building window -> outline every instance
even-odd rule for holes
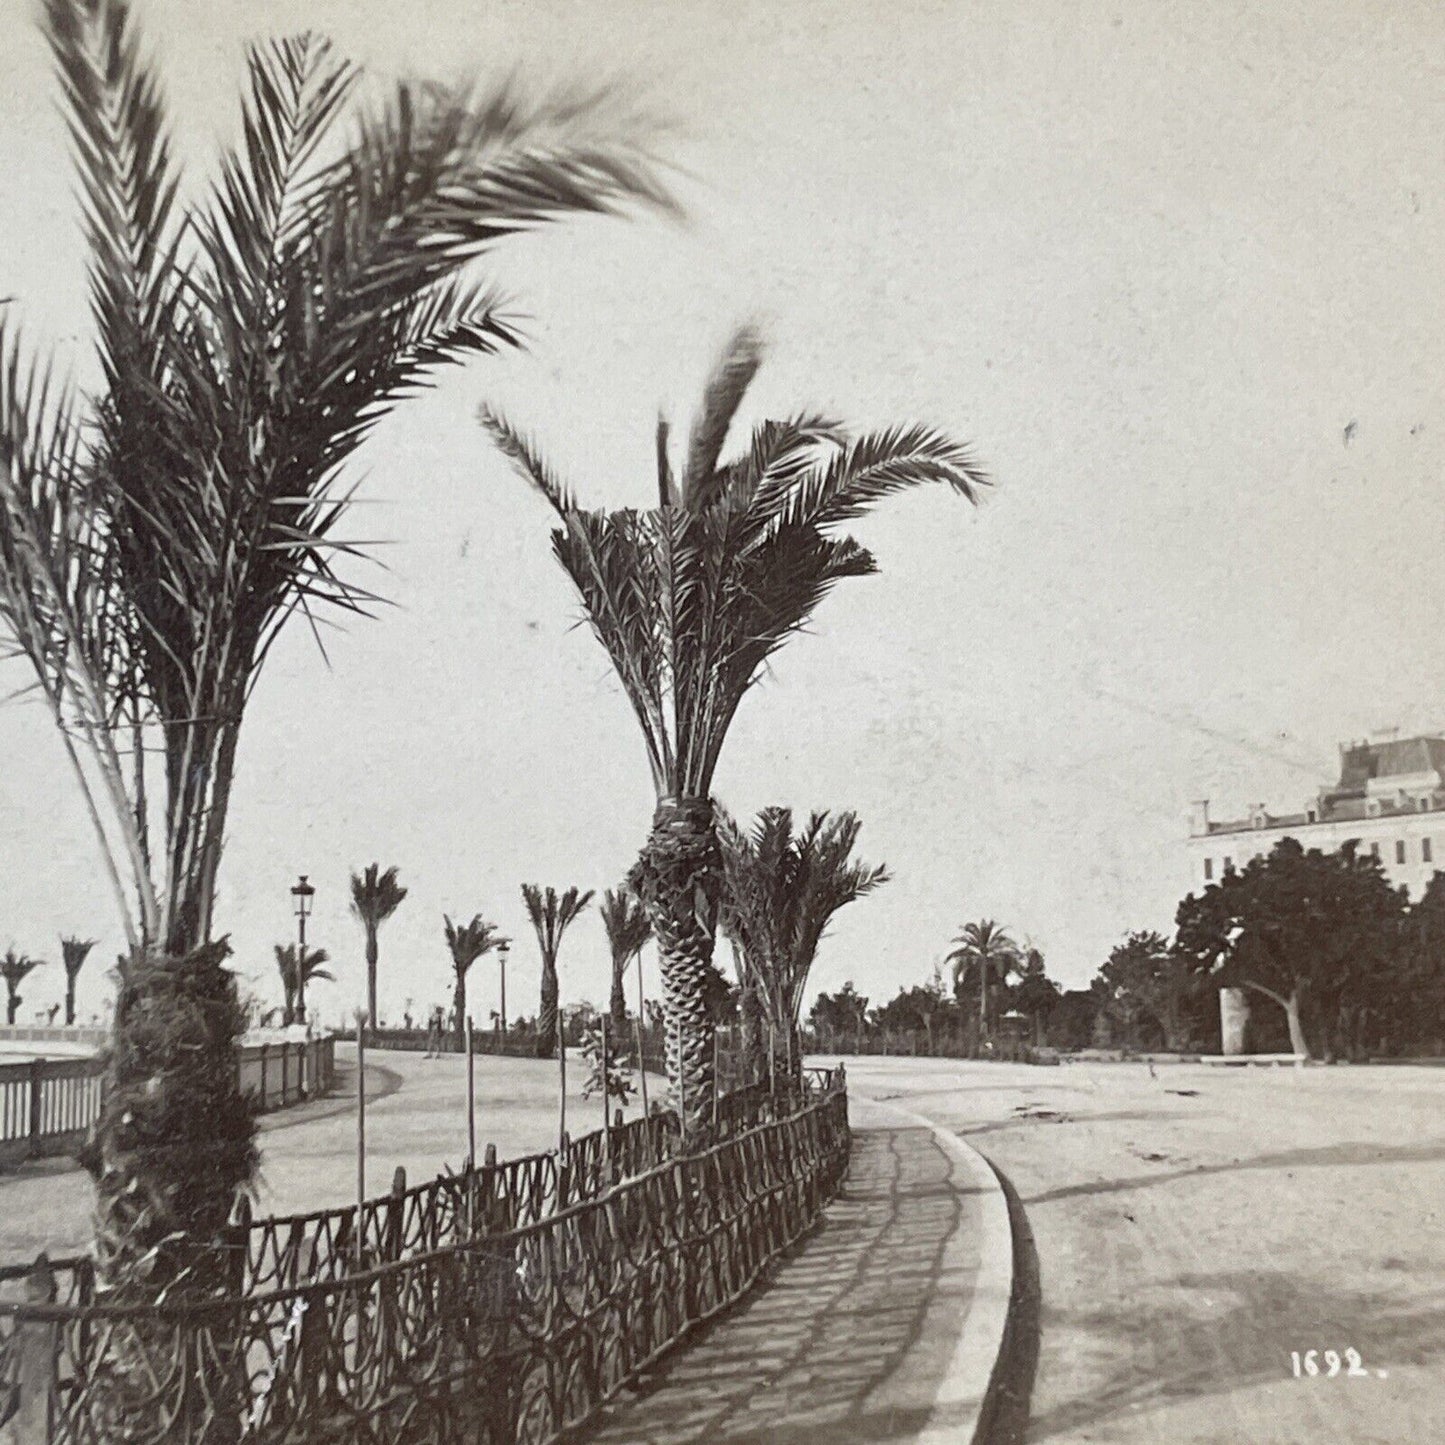
[[[1378,841],[1375,841],[1370,843],[1370,851],[1372,856],[1376,858],[1380,858],[1380,845]]]
[[[1313,809],[1309,809],[1307,815],[1308,823],[1314,823],[1318,821],[1317,811]]]
[[[1230,870],[1232,866],[1232,857],[1226,856],[1223,860],[1223,868],[1226,872]]]
[[[1403,864],[1406,860],[1406,845],[1404,840],[1397,840],[1395,846],[1395,860],[1397,864]]]
[[[1205,881],[1210,881],[1213,877],[1213,862],[1212,858],[1206,857],[1203,861],[1203,873]]]
[[[1432,862],[1432,841],[1430,837],[1425,837],[1421,839],[1421,854],[1422,862],[1428,863]]]

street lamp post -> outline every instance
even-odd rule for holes
[[[297,997],[296,1021],[303,1025],[306,1021],[304,994],[306,938],[306,921],[311,912],[315,889],[308,883],[307,875],[300,875],[298,883],[290,890],[295,902],[295,912],[298,922]]]

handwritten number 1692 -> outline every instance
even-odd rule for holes
[[[1329,1349],[1323,1351],[1309,1350],[1302,1355],[1297,1351],[1291,1351],[1292,1368],[1294,1377],[1323,1375],[1331,1379],[1343,1372],[1348,1376],[1360,1377],[1368,1376],[1370,1372],[1364,1367],[1361,1355],[1353,1348],[1346,1348],[1342,1353]]]

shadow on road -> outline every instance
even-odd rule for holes
[[[679,1352],[592,1437],[600,1445],[641,1445],[704,1440],[722,1445],[827,1445],[912,1439],[927,1421],[950,1351],[918,1348],[944,1253],[963,1220],[963,1194],[950,1184],[953,1165],[926,1128],[878,1128],[858,1132],[846,1186],[817,1231],[776,1270],[768,1283]],[[907,1356],[907,1382],[892,1379]]]
[[[1188,1167],[1116,1179],[1074,1184],[1036,1194],[1025,1201],[1029,1206],[1082,1196],[1111,1193],[1155,1186],[1176,1180],[1237,1171],[1394,1164],[1445,1160],[1445,1138],[1412,1144],[1386,1145],[1362,1142],[1341,1143],[1314,1148],[1280,1151],[1222,1163],[1197,1163]]]

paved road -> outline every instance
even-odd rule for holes
[[[1042,1296],[1040,1353],[1027,1440],[1042,1442],[1243,1442],[1260,1445],[1331,1441],[1407,1445],[1445,1436],[1445,1070],[1418,1068],[1223,1069],[1216,1067],[1074,1064],[1048,1069],[996,1064],[956,1064],[911,1060],[848,1060],[852,1091],[897,1100],[958,1132],[1005,1171],[1022,1200],[1037,1248]],[[1357,1350],[1366,1375],[1294,1379],[1291,1351]]]
[[[374,1051],[368,1055],[368,1194],[380,1194],[390,1186],[394,1169],[401,1164],[414,1184],[460,1165],[467,1147],[465,1058],[454,1054],[431,1060],[414,1053]],[[256,1213],[286,1213],[347,1204],[355,1200],[355,1045],[340,1045],[337,1051],[340,1076],[337,1092],[328,1099],[263,1116],[261,1123],[261,1166],[257,1189]],[[88,1180],[70,1160],[35,1161],[0,1175],[0,1260],[28,1259],[44,1248],[54,1257],[84,1250],[89,1243],[91,1195]],[[492,1141],[503,1158],[554,1149],[558,1133],[556,1062],[479,1056],[475,1061],[478,1152]],[[574,1064],[569,1076],[568,1125],[575,1135],[601,1126],[600,1103],[580,1100],[580,1072]],[[661,1089],[664,1082],[649,1075],[650,1088]]]

